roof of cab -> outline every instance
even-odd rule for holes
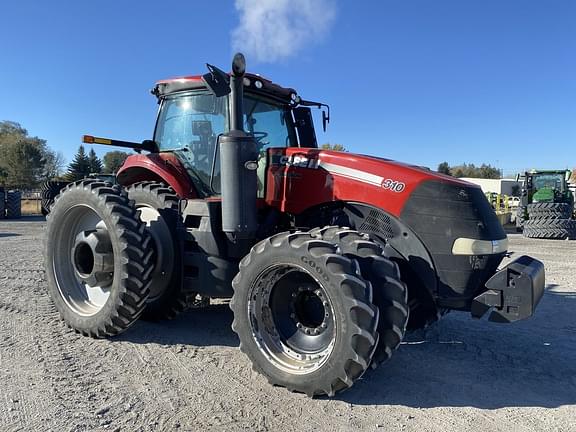
[[[152,90],[152,94],[160,98],[167,95],[180,92],[207,87],[200,75],[193,75],[162,80],[158,81]],[[245,89],[255,93],[259,93],[274,97],[289,102],[292,94],[296,94],[295,89],[283,87],[271,81],[256,74],[245,73]],[[262,85],[258,88],[255,83],[259,81]]]

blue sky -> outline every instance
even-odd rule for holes
[[[334,18],[323,23],[325,31],[317,32],[296,28],[302,46],[270,63],[261,61],[257,55],[247,56],[249,70],[263,75],[283,85],[296,88],[304,98],[325,101],[332,106],[332,121],[326,134],[318,132],[320,142],[342,143],[352,152],[372,154],[435,168],[439,162],[460,163],[492,163],[508,173],[527,168],[564,168],[576,165],[576,1],[564,0],[438,0],[324,1]],[[47,139],[49,145],[71,159],[84,133],[126,140],[151,139],[157,106],[149,91],[156,80],[172,76],[203,73],[205,61],[228,69],[234,44],[231,37],[241,18],[233,1],[104,1],[95,2],[18,0],[4,3],[0,20],[0,83],[0,120],[18,121],[32,134]],[[109,148],[95,148],[100,155]]]

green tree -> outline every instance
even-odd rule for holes
[[[437,171],[440,173],[448,175],[451,175],[451,172],[449,164],[447,162],[443,162],[438,165]]]
[[[456,166],[450,167],[451,175],[458,177],[482,178],[493,179],[497,179],[501,178],[500,171],[499,169],[488,164],[482,164],[479,168],[472,164],[463,163],[463,164]]]
[[[106,153],[103,157],[104,167],[104,173],[113,174],[117,172],[124,162],[129,155],[130,154],[122,151],[111,151]]]
[[[88,158],[90,169],[90,173],[94,173],[99,174],[102,172],[103,165],[102,167],[102,162],[98,157],[95,152],[94,149],[91,148],[89,153]]]
[[[74,181],[82,179],[88,176],[91,172],[90,162],[89,158],[86,154],[84,146],[80,144],[78,151],[75,156],[73,161],[70,164],[68,168],[68,172],[66,176],[69,181]]]
[[[9,188],[20,188],[22,189],[36,187],[41,181],[47,179],[46,167],[49,160],[55,155],[48,147],[45,140],[35,137],[29,136],[27,131],[19,123],[8,121],[2,121],[0,124],[0,183]]]
[[[321,148],[327,150],[340,151],[344,152],[347,151],[345,147],[343,145],[339,144],[334,144],[326,143],[322,145]]]

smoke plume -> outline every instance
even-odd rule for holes
[[[322,40],[329,30],[336,14],[336,8],[334,0],[235,0],[235,6],[239,14],[240,24],[232,31],[232,46],[235,51],[241,51],[257,61],[271,63],[289,58],[295,55],[303,48]]]

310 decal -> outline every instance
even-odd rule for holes
[[[390,179],[384,179],[382,183],[382,187],[391,191],[394,192],[400,193],[400,192],[404,191],[405,187],[406,187],[405,183],[396,180]]]

